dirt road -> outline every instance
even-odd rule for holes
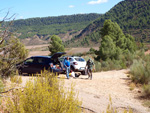
[[[75,83],[75,91],[79,93],[79,99],[82,100],[83,103],[82,104],[83,108],[87,109],[87,113],[95,112],[96,113],[101,113],[104,111],[106,111],[106,109],[109,103],[109,95],[110,95],[112,99],[113,107],[114,107],[118,110],[126,109],[131,108],[133,109],[134,113],[149,113],[148,108],[143,107],[141,102],[138,98],[137,100],[137,94],[135,94],[133,90],[132,92],[129,88],[130,88],[127,84],[127,82],[128,78],[126,74],[127,70],[121,70],[117,71],[111,71],[94,73],[93,76],[93,80],[88,80],[87,77],[88,76],[82,75],[78,78],[74,79],[75,78],[65,79],[64,79],[65,75],[60,75],[58,78],[66,80],[65,81],[65,84],[66,88],[69,88],[71,84],[71,83]],[[25,81],[29,78],[27,77],[23,77],[23,84],[25,84]]]

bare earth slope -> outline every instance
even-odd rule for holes
[[[127,81],[126,81],[128,78],[126,74],[127,70],[121,70],[117,71],[111,71],[94,73],[93,76],[93,80],[88,80],[87,77],[88,76],[82,75],[78,78],[75,79],[71,78],[69,80],[65,79],[64,78],[65,82],[66,89],[70,87],[71,83],[75,83],[75,89],[79,94],[79,100],[80,98],[83,102],[82,104],[83,108],[87,109],[87,113],[91,113],[92,111],[97,113],[101,113],[104,111],[106,111],[106,109],[109,103],[109,95],[111,96],[113,105],[117,110],[121,110],[125,108],[129,108],[131,107],[133,109],[134,113],[148,113],[150,112],[148,109],[148,108],[143,107],[141,102],[137,99],[137,95],[131,91],[129,90],[129,86],[127,85]],[[27,77],[23,77],[23,85],[27,79]],[[61,78],[60,79],[65,77],[65,75],[61,75],[57,78]]]

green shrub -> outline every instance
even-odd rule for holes
[[[5,48],[2,50],[3,54],[0,54],[0,76],[4,78],[5,78],[14,74],[15,74],[16,68],[16,64],[24,60],[28,55],[28,51],[26,50],[24,45],[19,41],[19,39],[12,36],[13,37],[9,37],[7,41],[4,44],[3,42],[2,48]]]
[[[95,70],[96,72],[101,71],[101,63],[98,61],[94,60],[95,68]]]
[[[132,77],[131,77],[133,81],[137,83],[140,82],[141,82],[141,80],[143,77],[145,69],[143,62],[143,60],[139,59],[141,60],[135,60],[134,59],[133,64],[130,68],[130,72],[132,75]]]
[[[64,87],[64,82],[62,81],[58,81],[58,79],[48,72],[41,73],[41,76],[36,77],[33,81],[29,81],[27,82],[25,87],[22,92],[22,89],[14,91],[12,93],[13,98],[8,99],[7,103],[7,107],[5,111],[13,113],[19,112],[22,113],[80,113],[82,108],[78,107],[82,104],[81,103],[78,99],[74,91],[73,86],[71,86],[71,89],[65,90]]]
[[[109,65],[107,61],[102,61],[101,66],[102,64],[102,68],[105,68],[109,66],[107,65]]]
[[[132,53],[128,51],[127,53],[123,55],[121,59],[123,60],[126,67],[128,67],[132,65],[133,63],[133,59],[135,58],[135,54]]]
[[[125,68],[126,67],[124,63],[125,62],[123,62],[120,60],[116,60],[112,59],[114,60],[109,59],[106,61],[101,61],[101,70],[104,70],[105,71],[117,69],[117,70],[120,69]]]
[[[132,80],[137,83],[147,84],[150,80],[150,62],[147,62],[141,59],[139,60],[134,60],[133,64],[130,68],[130,72],[132,75]]]
[[[108,61],[109,65],[109,69],[112,70],[117,69],[118,70],[119,69],[126,68],[125,64],[123,64],[125,63],[120,60],[113,60],[115,59],[111,60]]]

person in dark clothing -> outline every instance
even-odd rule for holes
[[[87,68],[88,80],[90,78],[92,81],[92,72],[94,64],[95,63],[91,60],[93,59],[90,59],[88,60],[86,66],[87,64]],[[94,69],[95,69],[95,68],[94,67]]]

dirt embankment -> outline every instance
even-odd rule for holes
[[[104,111],[106,111],[106,109],[109,103],[109,96],[111,96],[113,105],[117,110],[120,110],[132,108],[134,112],[135,113],[149,113],[150,111],[146,108],[142,106],[142,102],[138,99],[138,95],[139,95],[137,91],[135,91],[136,89],[132,91],[131,92],[130,88],[127,83],[128,83],[129,79],[126,74],[126,72],[129,70],[121,70],[117,71],[99,72],[93,74],[93,80],[91,80],[87,79],[87,76],[83,75],[82,74],[79,78],[73,79],[75,78],[70,78],[69,80],[64,78],[65,76],[66,75],[61,75],[57,78],[62,79],[66,80],[65,81],[65,85],[66,89],[69,88],[70,88],[72,82],[73,83],[75,84],[75,91],[79,93],[79,99],[83,102],[82,106],[87,112],[88,113],[94,112],[97,113],[101,113]],[[23,84],[25,84],[26,80],[28,80],[29,77],[22,77],[23,79]]]

